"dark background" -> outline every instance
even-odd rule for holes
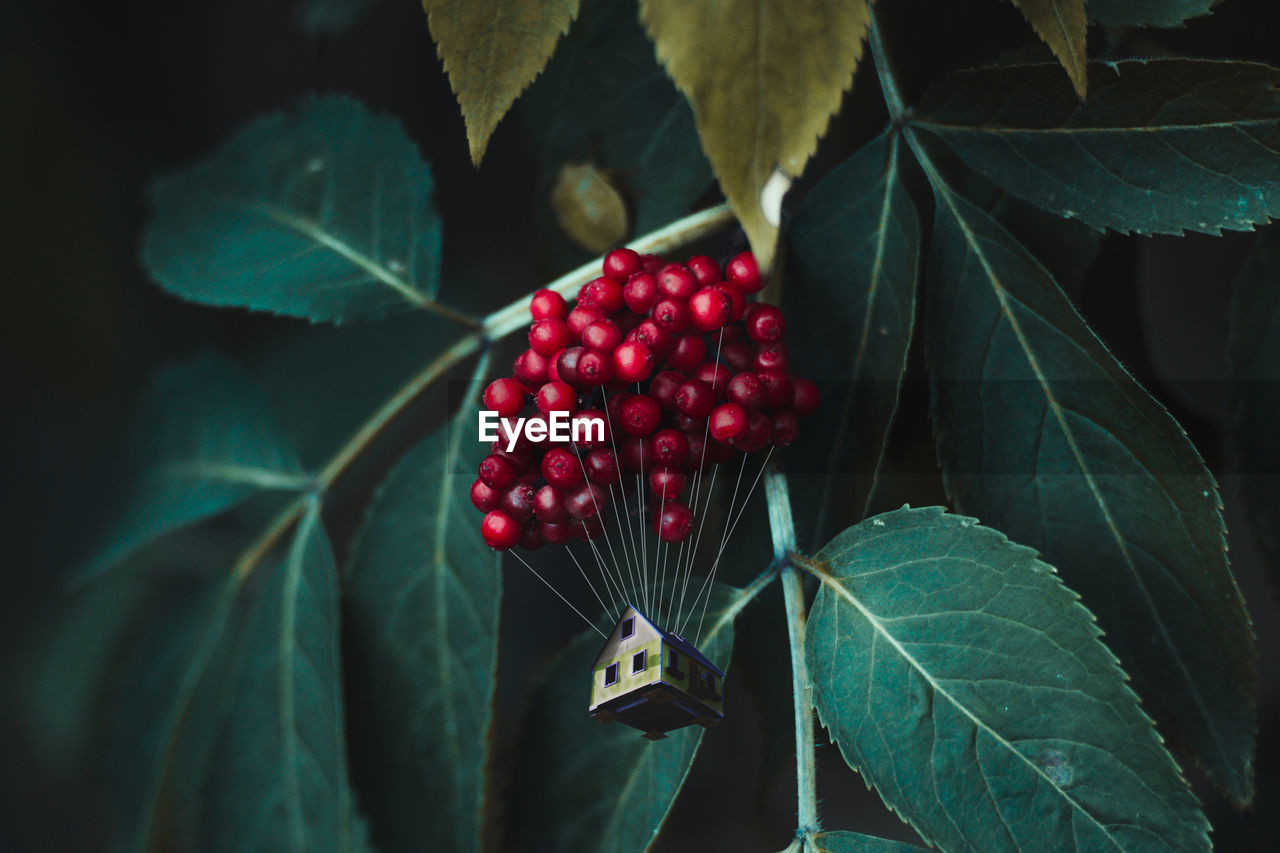
[[[342,36],[314,38],[300,31],[292,5],[234,1],[199,4],[130,0],[118,4],[20,1],[0,11],[0,90],[5,108],[0,140],[4,301],[0,316],[0,438],[3,442],[3,586],[0,590],[0,850],[95,850],[103,846],[99,794],[111,775],[76,751],[56,750],[25,702],[33,667],[64,605],[63,576],[87,552],[119,495],[132,406],[156,368],[212,346],[240,359],[308,331],[306,323],[187,305],[152,287],[136,259],[139,235],[147,216],[146,185],[153,176],[205,155],[238,125],[310,92],[347,92],[400,119],[432,165],[445,224],[445,292],[480,263],[493,291],[479,302],[494,307],[558,273],[532,238],[538,175],[517,115],[501,124],[478,171],[468,161],[463,124],[428,35],[422,10],[410,0],[380,0]],[[1280,642],[1275,600],[1262,581],[1224,449],[1226,305],[1248,237],[1106,238],[1077,295],[1084,312],[1116,353],[1185,425],[1223,485],[1234,566],[1259,632],[1261,686],[1258,811],[1238,816],[1192,772],[1223,850],[1280,849],[1280,824],[1272,804],[1280,793],[1280,679],[1275,675]],[[748,703],[708,740],[660,842],[659,849],[777,849],[787,845],[794,823],[794,771],[761,774],[760,711]],[[909,96],[917,96],[941,71],[982,63],[1035,40],[1014,8],[1001,0],[881,0],[888,39]],[[1165,53],[1254,59],[1280,65],[1279,10],[1267,0],[1226,0],[1214,15],[1179,31],[1124,33],[1090,30],[1091,54]],[[924,394],[909,383],[891,450],[885,503],[940,503]],[[828,746],[820,747],[820,792],[825,826],[912,837]],[[818,175],[878,129],[883,116],[868,65],[810,170]],[[510,599],[534,593],[517,578],[507,592]],[[520,665],[504,658],[504,678]]]

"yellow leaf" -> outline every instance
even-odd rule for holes
[[[1036,32],[1060,61],[1067,73],[1078,96],[1083,99],[1087,92],[1087,72],[1085,0],[1012,0]]]
[[[771,266],[778,232],[762,205],[761,194],[776,169],[791,177],[798,177],[850,85],[862,51],[870,14],[868,0],[808,0],[802,4],[758,0],[641,0],[641,16],[657,47],[657,55],[693,107],[700,139],[728,200],[743,225],[762,270]]]
[[[552,56],[557,43],[577,15],[580,0],[422,0],[430,31],[465,119],[472,162],[479,166],[493,130],[520,94],[535,79]]]
[[[589,164],[566,164],[561,168],[551,194],[551,202],[560,226],[575,244],[589,252],[599,254],[618,246],[626,237],[629,231],[629,216],[624,199],[602,171]]]

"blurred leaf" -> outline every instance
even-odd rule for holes
[[[1012,0],[1039,36],[1052,51],[1066,71],[1075,91],[1082,100],[1087,91],[1087,72],[1085,0]]]
[[[685,0],[641,0],[641,15],[657,48],[657,55],[693,107],[700,139],[726,196],[747,233],[762,270],[772,266],[778,225],[769,221],[761,204],[761,192],[777,169],[792,179],[799,176],[854,78],[870,16],[868,0],[823,0],[798,7],[793,4],[763,4],[749,0],[726,0],[714,3],[690,3]]]
[[[292,448],[282,436],[261,394],[239,368],[220,356],[209,354],[162,372],[142,406],[138,420],[137,481],[131,486],[109,539],[81,571],[82,576],[93,576],[164,535],[229,509],[260,489],[300,489],[308,485]]]
[[[814,524],[809,541],[817,547],[827,514],[851,507],[860,519],[878,474],[905,367],[913,327],[920,248],[919,216],[899,177],[899,136],[892,132],[874,140],[832,172],[805,198],[794,220],[783,305],[801,335],[793,336],[793,363],[798,374],[818,370],[824,393],[821,416],[806,422],[804,438],[790,454],[802,474],[822,475],[812,488],[796,491],[801,520]]]
[[[714,179],[699,143],[691,109],[655,60],[653,46],[638,23],[634,0],[597,0],[588,3],[538,82],[527,93],[524,112],[536,131],[544,180],[549,181],[565,164],[589,159],[607,170],[632,205],[637,233],[647,233],[686,213]]]
[[[492,702],[496,683],[501,591],[500,559],[478,535],[478,518],[469,501],[469,487],[486,448],[474,441],[473,422],[468,416],[436,430],[402,458],[380,488],[359,531],[345,579],[349,626],[346,658],[358,704],[352,708],[352,736],[358,782],[381,850],[482,850]]]
[[[805,846],[806,850],[812,849],[816,853],[919,853],[924,850],[916,845],[847,831],[826,831],[809,838]]]
[[[1191,231],[1216,234],[1222,229],[1247,230],[1280,211],[1280,70],[1257,64],[1201,60],[1168,59],[1089,64],[1089,97],[1082,104],[1054,66],[1045,64],[980,69],[948,75],[926,92],[911,122],[939,136],[969,165],[1008,191],[1058,215],[1077,218],[1093,227],[1145,234]]]
[[[588,718],[591,666],[603,640],[596,631],[583,632],[552,663],[533,696],[525,722],[520,761],[512,783],[512,796],[523,848],[570,853],[581,851],[644,851],[652,845],[685,780],[705,731],[699,725],[670,732],[668,738],[654,743],[643,738],[641,732],[620,723],[601,724]],[[716,584],[699,647],[708,659],[725,669],[731,656],[735,616],[750,599],[742,591]],[[726,713],[733,713],[731,675],[726,668]],[[605,618],[599,625],[612,629],[614,622]]]
[[[1235,283],[1235,291],[1230,314],[1231,329],[1230,348],[1232,383],[1232,427],[1230,436],[1233,454],[1242,478],[1242,491],[1255,537],[1275,590],[1280,591],[1280,445],[1275,438],[1280,416],[1280,230],[1274,227],[1260,231]]]
[[[1210,13],[1210,8],[1221,0],[1087,0],[1087,12],[1092,21],[1108,26],[1117,27],[1136,26],[1177,27],[1182,25],[1185,20]]]
[[[1228,565],[1218,487],[1180,425],[1120,365],[1078,315],[1044,269],[998,223],[934,177],[937,198],[926,327],[926,355],[931,374],[938,452],[947,489],[958,507],[1044,554],[1092,609],[1165,734],[1188,749],[1235,802],[1251,799],[1255,722],[1255,651],[1248,617]]]
[[[493,130],[521,93],[535,79],[554,53],[558,39],[568,31],[578,11],[579,0],[423,0],[429,27],[466,122],[470,152],[473,163],[479,166]]]
[[[590,253],[601,254],[623,242],[629,233],[628,214],[624,200],[604,172],[590,164],[564,164],[551,191],[551,202],[560,227],[576,245]]]
[[[366,15],[377,0],[301,0],[294,8],[294,21],[304,34],[312,37],[337,35],[345,31],[360,19]]]
[[[237,306],[320,321],[344,322],[373,319],[393,311],[430,306],[440,278],[441,229],[433,202],[431,171],[398,122],[343,97],[305,98],[294,111],[270,114],[244,127],[208,159],[157,181],[152,188],[153,218],[143,237],[142,257],[150,273],[163,288],[189,301],[218,306]]]
[[[903,509],[866,520],[840,534],[816,556],[822,586],[809,616],[805,643],[819,717],[847,760],[924,837],[946,850],[1209,850],[1208,823],[1113,656],[1102,643],[1095,620],[1034,552],[967,518],[945,514],[941,508]]]

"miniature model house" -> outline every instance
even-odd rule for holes
[[[707,727],[717,725],[723,717],[722,695],[723,673],[687,641],[676,634],[659,629],[633,606],[628,606],[594,662],[590,711],[592,718],[602,722],[619,721],[642,731],[644,737],[654,740],[664,738],[666,732],[695,723]]]

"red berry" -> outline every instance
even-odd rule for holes
[[[587,479],[591,482],[603,486],[610,486],[620,481],[620,469],[618,461],[612,450],[604,448],[591,451],[584,460],[587,473]]]
[[[576,410],[576,393],[568,384],[562,381],[551,381],[543,385],[536,395],[536,405],[541,412],[548,413],[559,411],[571,413]]]
[[[612,423],[620,422],[622,417],[622,407],[625,403],[634,394],[626,391],[617,391],[607,398],[607,409],[608,417]]]
[[[577,366],[577,375],[582,385],[589,386],[599,386],[605,384],[613,378],[614,372],[612,357],[605,351],[592,350],[580,355]]]
[[[676,499],[684,488],[686,481],[686,476],[683,471],[671,468],[655,468],[649,473],[648,478],[651,496],[657,500],[665,503]]]
[[[666,265],[666,261],[661,256],[654,254],[645,254],[640,257],[643,271],[654,275]]]
[[[633,436],[646,436],[651,434],[658,426],[661,420],[661,410],[657,402],[647,395],[634,395],[626,401],[622,408],[622,424],[624,431]]]
[[[755,353],[753,348],[747,343],[739,341],[723,343],[719,350],[719,358],[736,372],[749,371],[754,363]]]
[[[632,332],[628,333],[626,340],[638,342],[644,344],[655,357],[663,357],[673,344],[671,336],[652,320],[645,320],[635,328]]]
[[[570,331],[575,337],[579,338],[586,327],[592,323],[606,319],[604,313],[599,309],[593,306],[579,305],[569,312],[566,323]]]
[[[578,372],[578,363],[585,350],[581,347],[568,347],[551,359],[548,375],[550,380],[564,382],[574,386],[581,384],[581,378]]]
[[[602,267],[604,275],[620,281],[625,281],[630,276],[642,270],[642,261],[640,255],[631,249],[619,248],[611,251],[604,257]]]
[[[547,318],[564,319],[568,312],[568,305],[563,296],[554,291],[545,288],[538,290],[533,294],[530,305],[530,311],[534,321]]]
[[[534,509],[535,491],[529,484],[517,482],[502,493],[499,506],[502,511],[510,517],[521,522],[530,521],[534,516]]]
[[[548,317],[537,321],[531,326],[528,337],[530,347],[544,356],[550,356],[572,344],[574,335],[563,319]]]
[[[581,335],[581,341],[584,346],[590,349],[611,351],[622,342],[623,334],[616,324],[609,320],[600,320],[592,323],[585,328]]]
[[[597,515],[607,502],[607,495],[601,487],[589,482],[584,482],[566,495],[564,502],[565,509],[572,518],[579,519],[586,519]]]
[[[514,483],[520,474],[517,466],[511,460],[495,454],[484,457],[479,466],[479,478],[488,486],[496,490],[502,490]]]
[[[585,540],[593,540],[599,537],[603,532],[603,522],[601,518],[597,516],[575,521],[571,526],[571,532],[574,537]]]
[[[771,441],[774,446],[786,447],[791,445],[797,437],[799,430],[799,421],[796,413],[790,410],[784,410],[774,414],[771,425]]]
[[[677,411],[673,418],[676,428],[680,430],[688,436],[692,434],[702,435],[705,431],[707,426],[707,417],[693,417]]]
[[[781,341],[776,343],[763,344],[758,347],[754,361],[754,368],[757,372],[765,370],[775,370],[786,372],[789,367],[789,357],[787,345]]]
[[[743,318],[747,306],[745,294],[740,288],[725,284],[715,285],[715,289],[723,294],[729,299],[731,307],[729,319],[729,323],[734,323]],[[735,328],[731,330],[727,328],[721,338],[726,341],[731,340],[731,334],[740,330]]]
[[[763,343],[770,343],[781,340],[785,332],[785,315],[777,306],[766,304],[756,304],[746,313],[745,326],[747,333],[752,340]]]
[[[608,445],[610,441],[609,423],[606,414],[597,409],[590,409],[577,412],[570,420],[570,434],[578,436],[576,447],[589,450]]]
[[[727,400],[742,405],[745,409],[755,410],[760,408],[764,405],[766,392],[765,387],[754,373],[744,372],[736,375],[731,379],[727,387]]]
[[[686,380],[682,374],[672,370],[664,370],[654,376],[650,383],[648,394],[658,403],[659,407],[665,410],[675,409],[676,404],[675,397],[679,388]]]
[[[714,407],[716,397],[715,393],[708,384],[697,379],[692,379],[683,383],[677,391],[676,396],[676,405],[679,411],[691,417],[699,418],[708,416]]]
[[[693,513],[687,506],[678,502],[672,502],[665,505],[660,513],[654,517],[654,529],[660,539],[667,542],[677,542],[685,540],[691,533],[693,526]]]
[[[810,380],[802,378],[792,379],[793,387],[792,407],[797,415],[801,417],[806,417],[816,411],[820,403],[821,395],[817,385]]]
[[[726,296],[715,288],[707,287],[696,292],[689,300],[690,320],[695,328],[705,331],[719,329],[729,321],[733,305]]]
[[[471,486],[470,496],[473,504],[479,511],[486,512],[497,508],[501,495],[499,491],[490,487],[478,478]]]
[[[705,363],[694,371],[694,377],[707,384],[715,393],[722,400],[727,392],[727,386],[732,377],[731,371],[723,365],[712,363]]]
[[[756,372],[757,377],[765,387],[765,397],[764,408],[772,410],[786,408],[790,405],[794,394],[792,382],[788,374],[778,370],[765,370]]]
[[[543,456],[541,464],[541,472],[549,484],[560,490],[566,490],[577,486],[583,479],[582,465],[576,455],[564,448],[552,448]]]
[[[650,440],[650,452],[655,465],[673,467],[681,465],[687,456],[689,447],[688,441],[683,433],[675,429],[663,429],[655,432]]]
[[[483,399],[487,409],[496,412],[501,418],[517,417],[524,408],[525,402],[525,389],[518,380],[511,378],[499,378],[488,385],[483,395]]]
[[[656,302],[651,314],[652,321],[665,331],[671,334],[678,334],[690,323],[690,310],[688,304],[681,300],[666,298]]]
[[[641,272],[629,277],[623,289],[624,301],[629,309],[637,314],[647,315],[658,298],[658,289],[656,277],[650,273]]]
[[[621,284],[613,279],[605,277],[600,277],[588,283],[584,288],[579,300],[580,304],[595,307],[607,315],[620,310],[624,305],[623,289]]]
[[[716,439],[723,442],[730,442],[737,438],[746,431],[749,420],[748,413],[744,407],[736,403],[725,403],[716,407],[709,417],[709,432]]]
[[[698,255],[689,258],[686,262],[686,266],[694,276],[700,285],[707,286],[714,284],[722,280],[722,273],[718,264],[710,257],[703,255]]]
[[[522,532],[522,525],[511,518],[500,510],[494,510],[487,513],[481,524],[482,537],[488,546],[497,550],[506,550],[515,545],[520,539]]]
[[[759,412],[755,412],[750,415],[745,431],[734,440],[734,446],[747,453],[758,451],[769,443],[772,432],[772,419],[766,414]]]
[[[685,301],[698,289],[698,281],[687,268],[679,264],[672,263],[665,266],[657,273],[657,281],[659,292],[669,298]]]
[[[519,544],[522,549],[529,550],[537,550],[545,543],[540,531],[540,525],[536,522],[531,522],[523,526]]]
[[[545,522],[551,522],[562,521],[568,517],[567,512],[564,507],[562,493],[552,485],[548,484],[538,489],[534,497],[534,510],[536,518]]]
[[[568,544],[572,537],[572,526],[567,520],[558,522],[541,522],[538,527],[540,535],[544,543],[556,545]]]
[[[549,363],[547,358],[533,350],[529,349],[521,353],[515,360],[513,364],[513,376],[527,387],[537,388],[547,381]]]
[[[710,461],[707,457],[707,450],[710,444],[715,441],[705,434],[703,429],[699,429],[693,432],[685,432],[689,445],[689,452],[684,467],[687,471],[694,471],[703,470]]]
[[[654,357],[648,346],[638,340],[621,343],[613,352],[613,359],[616,378],[627,382],[640,382],[647,378],[653,369]]]
[[[726,278],[729,283],[748,293],[756,293],[764,287],[756,260],[751,252],[743,252],[730,260],[726,267]]]
[[[632,436],[624,441],[619,451],[625,468],[632,473],[640,473],[652,468],[647,442],[642,437]]]
[[[669,366],[679,371],[691,371],[695,369],[706,359],[707,345],[704,339],[699,335],[683,335],[677,337],[666,357]]]

